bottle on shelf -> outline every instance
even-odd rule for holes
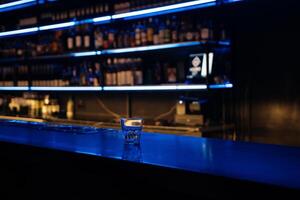
[[[84,28],[83,39],[82,37],[83,41],[83,49],[88,50],[92,49],[91,40],[91,38],[90,33],[91,35],[91,30],[90,25],[86,24],[85,26],[84,24]]]
[[[102,30],[101,31],[100,27],[97,27],[94,33],[94,45],[96,50],[100,50],[103,49],[104,44],[104,40]]]
[[[75,48],[77,51],[81,50],[83,45],[81,32],[82,28],[81,30],[81,26],[77,26],[75,29]]]
[[[146,31],[147,44],[149,45],[153,45],[154,35],[153,19],[150,17],[148,23]]]
[[[72,29],[71,28],[68,32],[66,39],[66,46],[68,51],[73,51],[75,47],[75,39],[74,41],[75,37],[74,30]]]

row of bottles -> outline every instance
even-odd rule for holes
[[[184,2],[189,1],[187,0],[142,0],[144,1],[136,0],[121,0],[114,4],[114,9],[115,13],[122,13],[131,11],[136,10],[149,9],[147,8],[159,7],[172,4]]]
[[[108,58],[106,63],[107,65],[105,72],[105,85],[109,86],[118,85],[120,86],[125,85],[142,85],[143,83],[142,58],[118,58],[112,59]]]
[[[108,58],[103,60],[94,62],[86,61],[70,64],[45,64],[26,66],[9,67],[1,68],[6,74],[9,72],[12,78],[8,79],[0,79],[0,81],[6,80],[13,81],[16,76],[14,77],[15,69],[18,69],[17,86],[29,86],[28,81],[30,78],[32,86],[110,86],[118,86],[145,85],[162,84],[184,82],[184,78],[185,74],[184,65],[176,62],[154,61],[145,61],[141,58]]]
[[[179,17],[174,15],[174,16],[151,18],[132,23],[126,24],[120,28],[118,28],[113,24],[109,26],[97,26],[95,27],[87,24],[75,27],[74,29],[56,31],[41,35],[34,39],[22,40],[9,40],[1,42],[2,50],[0,51],[0,55],[8,57],[13,56],[21,57],[26,56],[33,56],[31,57],[46,55],[61,54],[67,52],[72,52],[90,50],[96,50],[131,47],[172,43],[191,41],[200,41],[204,42],[214,40],[228,40],[228,35],[225,30],[224,25],[220,24],[216,25],[216,23],[212,21],[206,21],[194,20],[190,17]]]
[[[112,14],[112,12],[109,3],[103,3],[99,4],[86,6],[82,6],[79,8],[70,9],[61,11],[52,12],[42,13],[40,18],[41,22],[41,23],[46,24],[52,22],[65,21],[69,21],[75,19],[87,18],[88,17],[105,15]]]
[[[139,10],[156,7],[159,7],[172,4],[185,2],[189,0],[142,0],[144,1],[136,0],[119,0],[113,4],[104,2],[99,4],[84,6],[79,7],[81,8],[75,8],[61,11],[49,12],[45,12],[41,14],[40,19],[42,24],[47,24],[52,22],[68,21],[76,19],[83,19],[93,17],[102,16],[127,12],[135,10]]]

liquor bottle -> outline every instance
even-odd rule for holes
[[[108,33],[109,35],[107,28],[108,27],[104,27],[103,38],[103,49],[108,49],[109,47],[109,42]]]
[[[171,42],[174,43],[178,42],[178,26],[177,21],[178,23],[176,16],[174,15],[172,16],[171,31]]]
[[[111,60],[109,57],[107,60],[106,66],[105,81],[105,85],[109,86],[113,85],[112,82],[112,74],[111,67],[112,65]]]
[[[117,85],[118,84],[117,75],[118,70],[116,66],[115,67],[114,63],[112,63],[111,68],[111,79],[112,77],[111,82],[112,85]]]
[[[112,29],[111,28],[108,32],[108,48],[115,48],[116,46],[115,35],[115,31]]]
[[[103,40],[103,34],[100,28],[98,27],[97,27],[94,33],[94,43],[95,49],[97,49],[98,50],[103,48],[104,41]]]
[[[87,23],[84,27],[83,41],[83,45],[84,49],[88,50],[91,49],[91,39],[90,35],[91,31],[90,32],[90,27]]]
[[[177,79],[176,67],[175,67],[172,65],[168,63],[167,64],[166,62],[165,67],[167,71],[166,75],[167,75],[166,79],[168,83],[176,83]]]
[[[163,82],[162,75],[163,73],[162,68],[159,62],[158,61],[155,63],[154,70],[154,80],[155,84],[161,84]]]
[[[118,85],[125,85],[127,84],[126,75],[126,69],[127,71],[125,64],[125,60],[126,59],[123,58],[119,59],[119,63],[118,68],[120,75],[120,81],[118,78],[119,83],[118,81]]]
[[[79,84],[79,80],[78,76],[77,69],[74,65],[72,68],[72,76],[70,81],[70,85],[74,86],[78,86]]]
[[[201,29],[201,41],[203,42],[207,42],[210,38],[211,35],[209,25],[208,27],[208,23],[203,23]]]
[[[69,51],[73,51],[74,49],[74,45],[75,47],[74,42],[75,44],[74,39],[75,39],[74,36],[74,31],[75,30],[71,29],[68,31],[67,40],[67,44],[66,44],[68,52]]]
[[[147,44],[147,34],[146,21],[143,21],[142,25],[141,23],[141,44],[142,46],[146,46]]]
[[[140,46],[141,44],[141,24],[139,21],[138,23],[135,27],[135,46]]]
[[[166,24],[164,32],[164,43],[170,43],[171,41],[171,28],[170,19],[168,18],[167,17]]]
[[[180,27],[179,31],[180,29],[179,35],[179,39],[178,37],[179,42],[184,42],[186,38],[186,32],[187,32],[185,23],[182,19],[181,21]]]
[[[153,19],[151,18],[149,18],[149,20],[147,28],[147,43],[148,45],[152,45],[153,43],[154,30],[153,25]]]
[[[85,64],[84,62],[80,68],[80,76],[79,74],[80,78],[80,86],[86,86],[87,84],[86,80],[88,79],[86,78],[87,72],[87,64],[85,61]]]
[[[94,86],[94,82],[96,78],[93,72],[93,70],[91,66],[90,67],[89,65],[88,70],[86,77],[87,80],[86,81],[88,86]]]
[[[191,19],[192,18],[188,17],[185,22],[186,24],[185,40],[186,41],[193,41],[194,39],[194,34],[193,25],[191,21]]]
[[[135,47],[136,46],[136,42],[135,29],[135,25],[133,25],[131,30],[129,31],[130,35],[130,40],[129,38],[130,43],[130,47]]]
[[[122,75],[121,71],[122,72],[119,62],[120,61],[116,58],[114,58],[113,61],[113,65],[116,70],[116,74],[117,78],[116,85],[123,85]]]
[[[158,33],[159,37],[159,42],[157,43],[162,44],[163,44],[165,39],[165,34],[166,28],[165,24],[163,20],[160,20]]]
[[[122,44],[124,44],[120,46],[120,48],[125,47],[130,47],[131,46],[130,41],[130,30],[127,29],[124,33],[124,35],[121,35],[121,38],[123,38],[122,41],[123,39]]]
[[[131,68],[132,70],[132,60],[130,59],[126,59],[126,61],[125,66],[126,64],[125,70],[126,68],[125,72],[126,80],[126,85],[134,85],[134,78]]]
[[[102,83],[102,79],[101,64],[98,62],[96,62],[95,65],[95,71],[94,74],[95,72],[94,84],[92,85],[96,86],[100,86]]]
[[[141,65],[141,63],[140,59],[136,59],[133,63],[134,67],[134,85],[142,85],[143,83],[143,73]]]
[[[75,35],[75,46],[76,50],[81,50],[83,45],[82,46],[82,42],[81,27],[79,26],[77,26],[75,30],[76,30]]]

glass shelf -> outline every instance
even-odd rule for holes
[[[208,85],[204,84],[190,85],[179,84],[173,85],[150,85],[128,86],[106,86],[102,87],[100,86],[96,87],[90,86],[78,86],[56,87],[50,87],[52,86],[44,87],[31,87],[27,86],[23,87],[12,86],[8,87],[0,87],[0,91],[55,91],[75,91],[80,92],[85,91],[89,92],[94,91],[186,91],[193,90],[200,91],[198,90],[217,89],[228,89],[233,88],[233,84],[229,83],[225,84],[218,84]]]

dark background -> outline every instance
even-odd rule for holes
[[[261,142],[294,145],[300,145],[300,134],[299,79],[298,60],[299,29],[298,25],[299,13],[299,2],[290,0],[286,1],[265,1],[251,1],[247,4],[238,8],[232,12],[232,19],[235,23],[234,48],[234,64],[235,88],[234,92],[236,105],[236,120],[238,127],[239,137],[243,139]]]

